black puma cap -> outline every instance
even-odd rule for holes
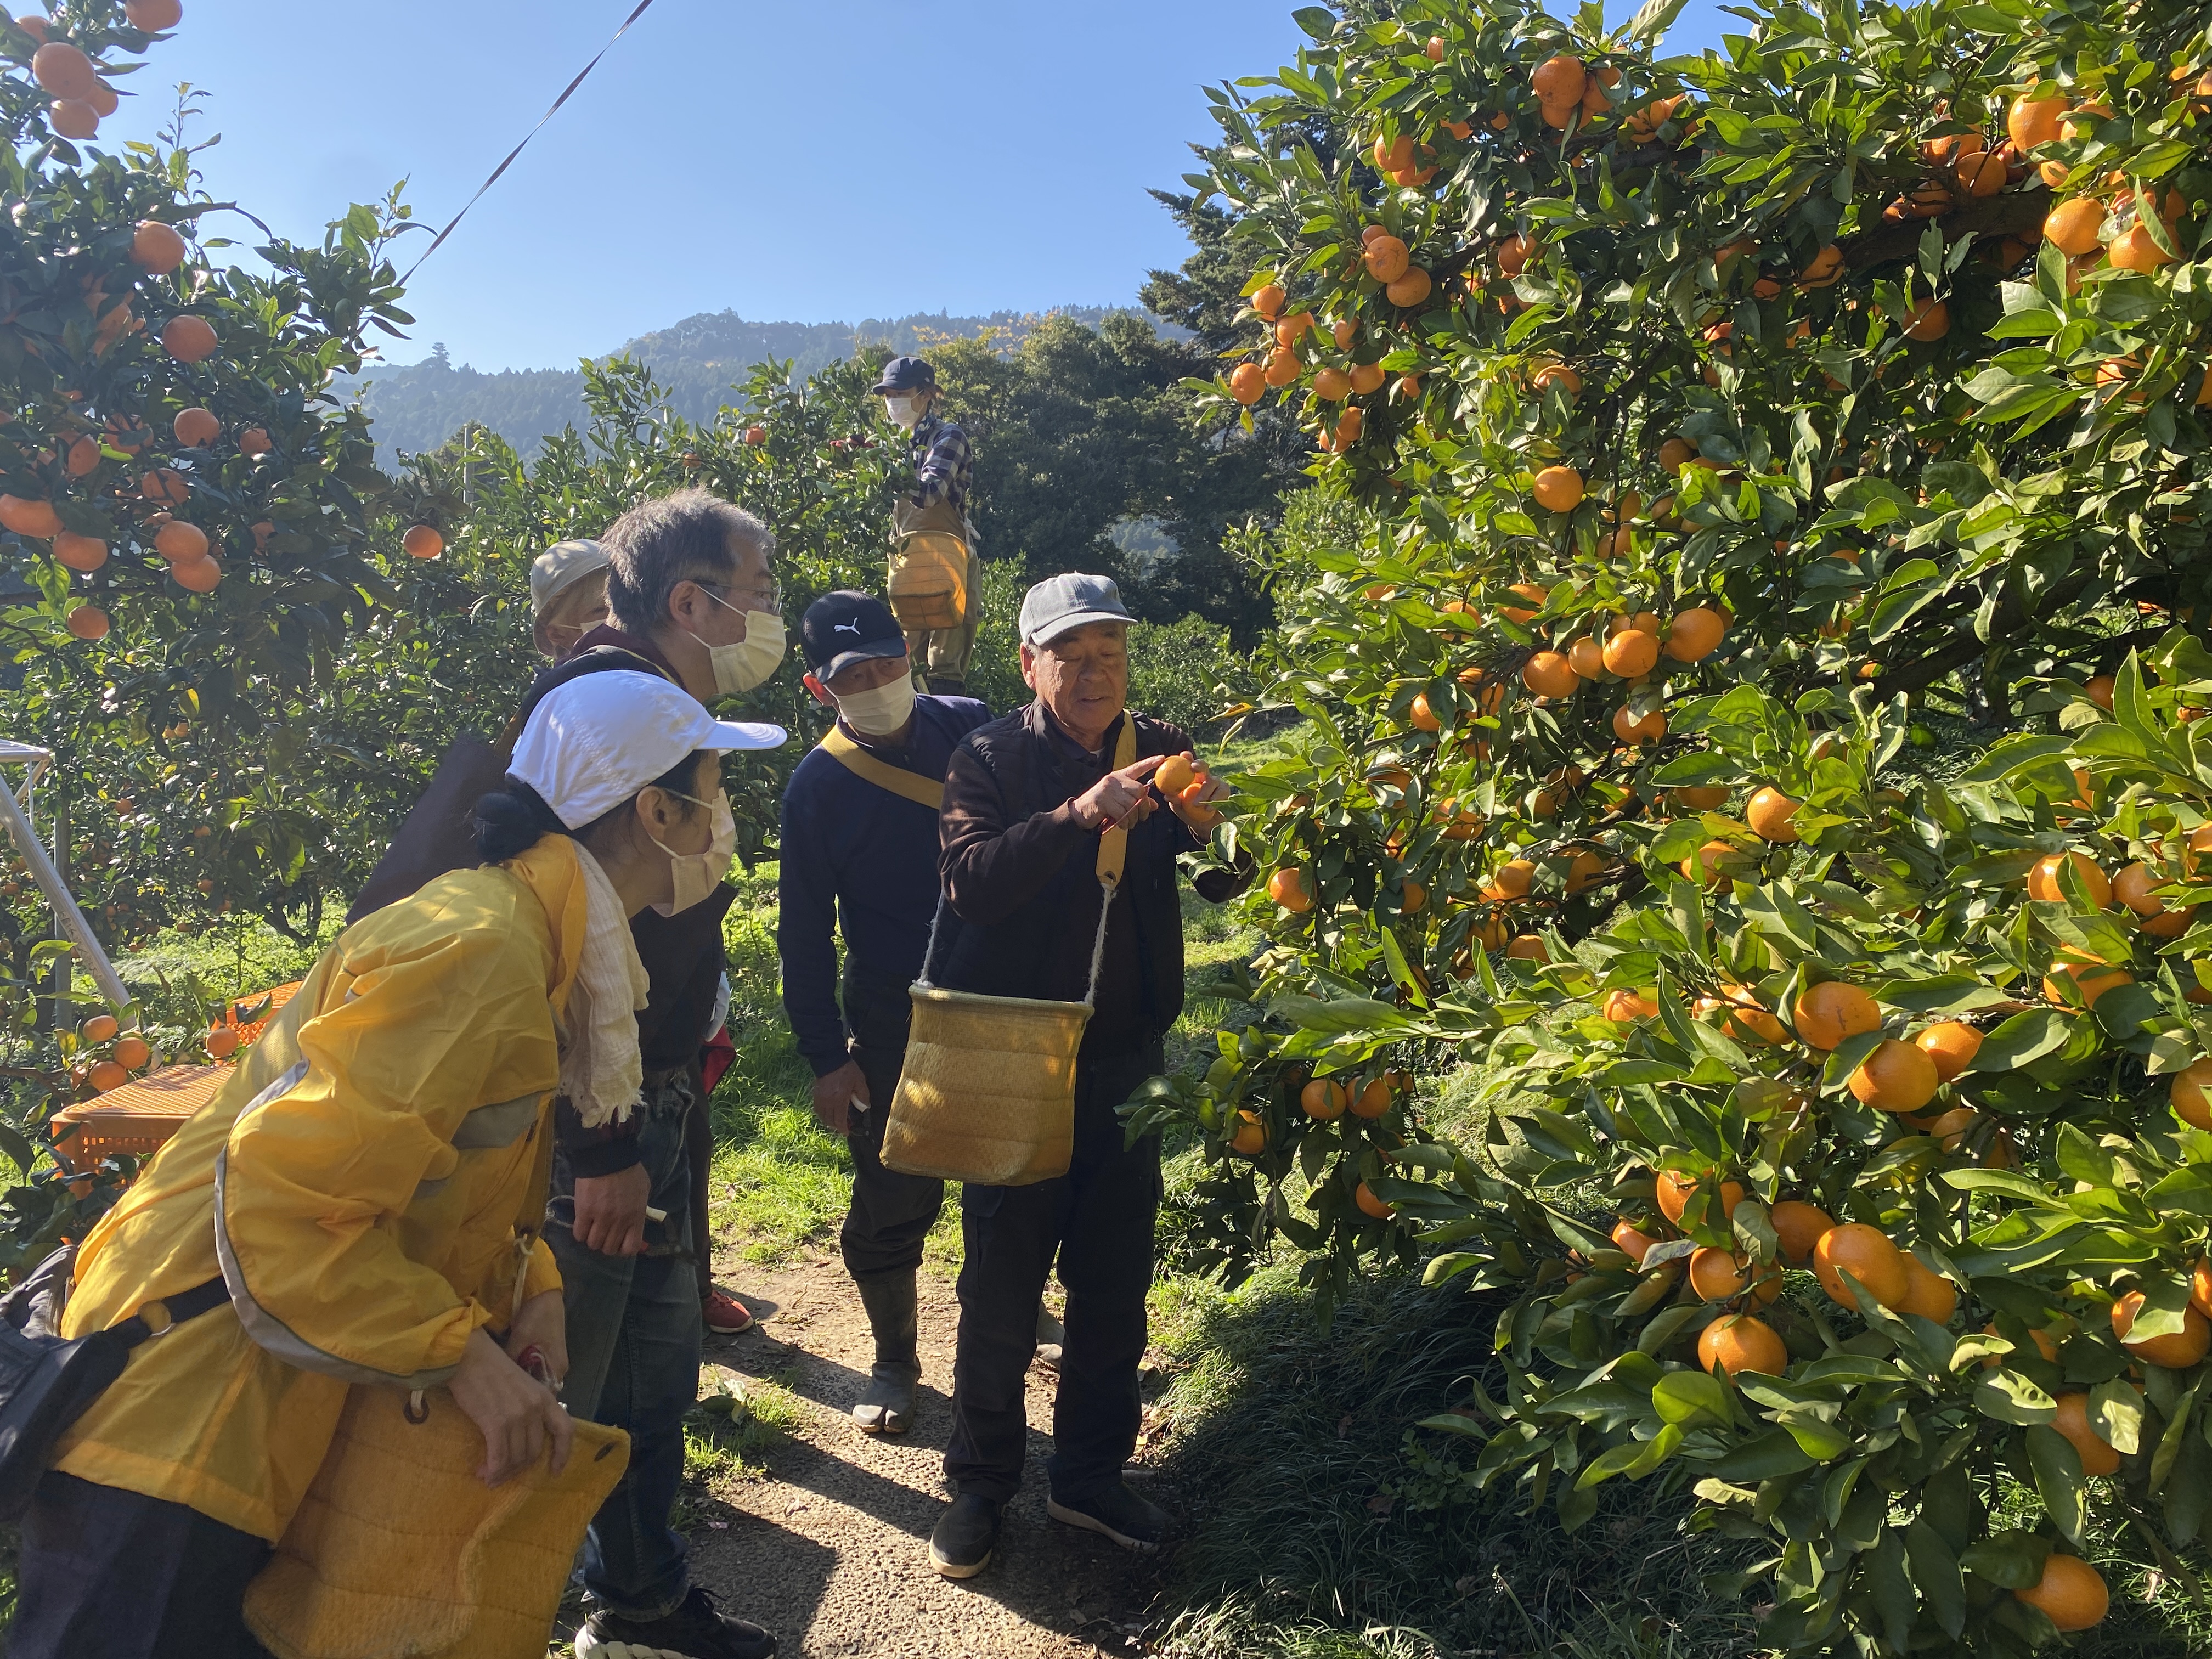
[[[825,683],[855,661],[906,655],[907,647],[903,634],[888,607],[878,599],[860,591],[839,590],[818,599],[805,611],[800,627],[801,649],[809,670]]]

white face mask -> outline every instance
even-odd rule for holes
[[[689,635],[708,650],[718,693],[726,696],[747,692],[769,680],[783,659],[786,646],[785,626],[781,614],[757,611],[743,611],[746,627],[744,640],[731,645],[711,645],[695,634]],[[700,590],[726,609],[737,610],[701,583]]]
[[[672,790],[667,793],[710,809],[710,846],[698,854],[678,854],[653,837],[653,844],[669,856],[672,869],[672,895],[670,902],[652,906],[655,912],[666,918],[703,902],[726,875],[733,860],[736,836],[735,820],[725,790],[710,802]]]
[[[860,734],[885,738],[897,733],[911,718],[916,694],[910,674],[904,674],[880,687],[845,696],[833,693],[841,716]]]
[[[917,425],[921,415],[921,400],[915,396],[889,396],[884,400],[889,418],[903,429],[911,430]]]

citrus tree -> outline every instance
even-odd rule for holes
[[[1480,1440],[1470,1475],[1583,1521],[1615,1474],[1694,1487],[1698,1525],[1771,1540],[1770,1640],[1790,1650],[2016,1652],[2104,1616],[2106,1584],[2080,1553],[2112,1524],[2175,1575],[2198,1534],[2206,1442],[2205,1107],[2195,854],[2209,847],[2199,709],[2212,666],[2182,618],[2202,601],[2207,63],[2202,15],[2172,6],[1764,7],[1723,54],[1655,60],[1665,3],[1611,31],[1594,7],[1564,23],[1518,3],[1409,3],[1297,14],[1314,42],[1292,65],[1214,94],[1224,135],[1204,179],[1252,255],[1247,343],[1212,385],[1217,410],[1289,408],[1316,434],[1321,487],[1365,508],[1364,535],[1279,562],[1276,702],[1307,717],[1302,743],[1245,777],[1228,836],[1273,866],[1250,987],[1269,1017],[1222,1036],[1210,1069],[1152,1085],[1132,1123],[1195,1120],[1213,1165],[1200,1192],[1206,1250],[1233,1277],[1279,1239],[1326,1294],[1365,1258],[1426,1259],[1431,1277],[1510,1293],[1498,1336],[1510,1387],[1431,1425]],[[1486,1110],[1471,1145],[1438,1138],[1416,1109],[1420,1074],[1472,1060]],[[1972,733],[1948,758],[1927,755],[1930,723]]]

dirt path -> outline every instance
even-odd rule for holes
[[[726,1259],[719,1278],[762,1316],[752,1333],[708,1340],[708,1362],[744,1378],[775,1380],[804,1401],[805,1420],[769,1454],[769,1478],[720,1482],[694,1528],[693,1577],[723,1598],[726,1607],[775,1630],[787,1657],[899,1656],[901,1659],[1048,1659],[1138,1653],[1158,1565],[1049,1519],[1044,1509],[1049,1437],[1032,1427],[1023,1490],[1008,1511],[999,1553],[984,1575],[962,1584],[939,1577],[927,1565],[927,1537],[947,1498],[942,1481],[957,1309],[951,1281],[923,1272],[920,1349],[924,1371],[917,1424],[906,1436],[879,1437],[861,1434],[848,1416],[865,1382],[873,1351],[856,1293],[834,1256],[769,1274]],[[1053,1378],[1033,1368],[1028,1394],[1031,1425],[1050,1425]],[[1135,1470],[1131,1477],[1159,1502],[1172,1499]]]

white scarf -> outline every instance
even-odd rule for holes
[[[641,1095],[642,1068],[635,1013],[647,1006],[650,979],[639,957],[621,899],[597,860],[580,842],[574,845],[586,892],[586,926],[578,972],[568,1000],[560,1056],[559,1092],[571,1102],[586,1128],[627,1118]]]

